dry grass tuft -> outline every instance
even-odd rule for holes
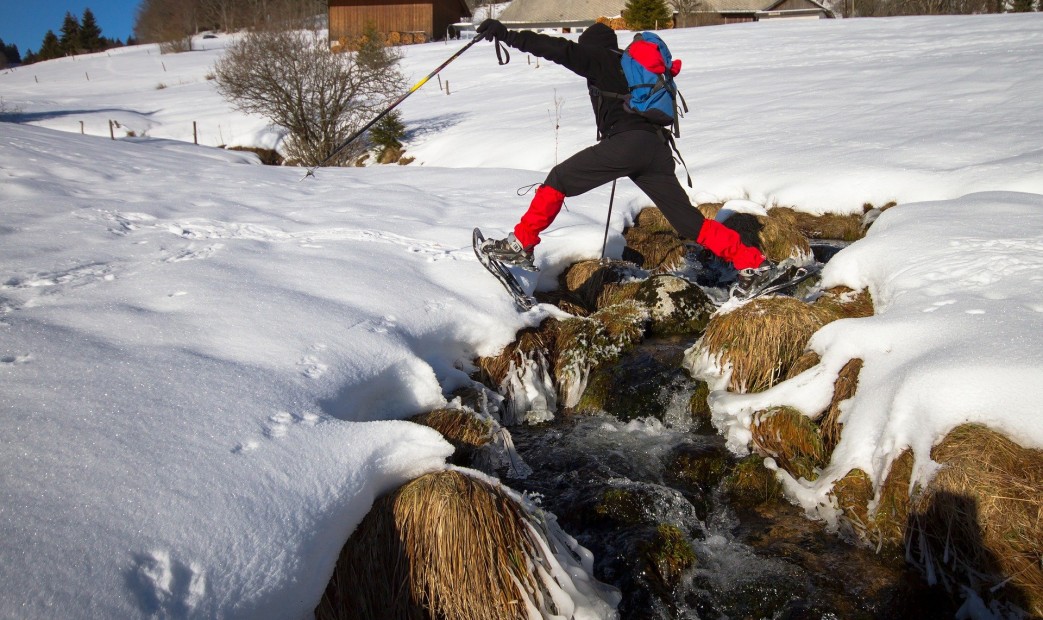
[[[635,281],[623,283],[611,283],[604,286],[596,301],[596,307],[598,310],[634,299],[641,287],[641,282]]]
[[[473,411],[458,409],[438,409],[409,418],[412,422],[432,428],[440,433],[458,450],[468,450],[472,451],[489,443],[492,439],[493,428],[489,421],[480,419]]]
[[[644,326],[648,319],[648,312],[647,308],[635,301],[629,301],[604,308],[593,314],[590,318],[600,323],[613,343],[623,347],[627,347],[641,340],[644,333]]]
[[[852,214],[848,215],[830,214],[817,215],[797,211],[788,207],[774,207],[769,212],[770,216],[787,221],[808,238],[851,241],[855,241],[863,237],[862,214]]]
[[[870,520],[867,507],[874,496],[874,487],[871,479],[866,472],[860,469],[852,469],[842,478],[833,484],[832,493],[836,500],[837,506],[842,512],[852,531],[860,536],[864,536],[869,528]]]
[[[533,558],[539,558],[538,544],[531,535],[522,509],[498,488],[452,470],[425,475],[379,499],[344,547],[332,579],[315,613],[318,620],[342,620],[358,618],[389,618],[400,619],[451,618],[465,620],[512,620],[527,617],[523,591],[542,594],[538,579],[533,576]]]
[[[820,425],[821,434],[827,455],[831,455],[841,436],[843,425],[839,420],[841,413],[841,403],[853,397],[857,389],[859,374],[863,364],[862,360],[857,358],[849,361],[840,371],[834,385],[834,393],[830,405],[823,416]]]
[[[520,331],[515,341],[503,349],[499,355],[492,357],[479,358],[476,363],[482,375],[482,382],[488,385],[499,386],[507,376],[512,365],[520,366],[526,358],[536,353],[550,349],[556,339],[557,320],[549,319],[538,328],[527,328]]]
[[[736,392],[754,392],[766,390],[784,377],[792,364],[801,356],[809,338],[827,322],[821,314],[799,300],[783,296],[758,298],[728,313],[716,316],[708,324],[702,340],[703,345],[711,354],[719,355],[722,365],[730,363],[733,368],[729,389]]]
[[[808,240],[799,229],[780,218],[758,216],[757,219],[762,227],[759,233],[760,245],[761,250],[768,259],[778,262],[791,257],[805,257],[811,255],[811,250]]]
[[[818,429],[814,422],[798,410],[791,407],[774,407],[755,414],[751,428],[753,444],[761,454],[773,457],[779,466],[796,477],[802,477],[813,481],[817,476],[816,469],[824,466],[826,454]]]
[[[801,354],[790,366],[784,376],[786,380],[790,379],[811,368],[818,364],[822,358],[814,351],[808,350]]]
[[[878,493],[879,499],[874,513],[868,517],[866,537],[884,545],[907,549],[921,563],[949,579],[999,592],[998,596],[1027,610],[1034,617],[1043,616],[1043,496],[1043,451],[1022,447],[1000,433],[980,425],[966,424],[956,428],[932,449],[931,458],[942,466],[924,488],[917,487],[909,492],[914,459],[911,450],[906,450],[896,459]],[[858,510],[853,500],[852,512]]]
[[[706,219],[715,219],[717,215],[723,207],[723,203],[705,203],[695,206],[701,212]]]
[[[813,305],[834,320],[846,318],[864,318],[874,315],[874,310],[872,300],[868,290],[854,291],[846,287],[834,287],[823,292],[823,294],[814,301]]]
[[[606,287],[618,283],[623,280],[627,273],[634,265],[628,262],[587,260],[575,263],[564,272],[560,279],[561,288],[568,293],[562,294],[562,302],[576,304],[585,310],[581,316],[593,311],[599,308],[598,301]]]
[[[571,292],[575,292],[589,285],[592,279],[602,279],[605,271],[604,266],[600,260],[584,260],[572,264],[562,275],[563,284],[565,289]]]
[[[687,252],[687,248],[675,232],[650,231],[642,228],[634,227],[624,232],[626,247],[622,258],[633,262],[645,269],[654,273],[662,273],[676,270],[682,266]]]
[[[636,216],[634,227],[639,228],[647,232],[661,232],[674,233],[676,232],[667,219],[657,207],[646,207]]]
[[[671,271],[683,265],[685,255],[687,250],[676,231],[658,208],[648,206],[637,215],[634,226],[624,231],[626,246],[624,253],[624,259],[633,261],[645,269],[657,273]]]
[[[889,471],[878,492],[879,498],[876,508],[868,524],[869,532],[879,545],[886,545],[897,547],[903,545],[910,508],[910,483],[914,460],[912,450],[906,449],[892,463]]]
[[[969,574],[971,578],[995,576],[994,584],[1009,578],[1005,592],[1015,591],[1014,602],[1024,606],[1035,616],[1043,616],[1043,457],[1043,451],[1024,448],[997,432],[980,425],[966,424],[956,428],[932,450],[931,457],[943,466],[915,500],[910,523],[910,535],[928,544],[933,556],[922,560],[947,565],[959,573]]]

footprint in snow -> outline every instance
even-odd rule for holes
[[[315,413],[292,414],[288,412],[282,411],[269,417],[268,421],[264,427],[264,434],[267,438],[272,439],[280,438],[286,436],[292,427],[299,424],[304,424],[310,426],[314,425],[318,422],[319,418]]]
[[[197,249],[194,244],[190,244],[187,248],[175,254],[164,259],[163,262],[168,263],[174,263],[193,260],[201,260],[209,258],[225,246],[222,244],[215,244]]]
[[[148,553],[139,553],[134,556],[134,565],[126,573],[126,583],[134,594],[142,611],[149,615],[156,615],[164,617],[185,617],[196,614],[203,610],[197,609],[207,596],[207,588],[205,572],[199,565],[193,562],[186,563],[172,558],[168,551],[153,551]]]
[[[394,329],[397,325],[397,318],[393,315],[387,315],[382,318],[380,322],[370,328],[371,331],[383,334],[388,333],[389,330]]]

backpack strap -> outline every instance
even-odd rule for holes
[[[675,107],[674,121],[672,127],[672,137],[680,137],[680,129],[679,122],[681,117],[689,111],[686,101],[679,90],[675,89],[676,98],[674,103]],[[680,110],[678,107],[678,101],[680,101]]]
[[[687,183],[690,188],[694,187],[691,176],[686,164],[683,159],[676,144],[673,134],[664,128],[664,130],[661,135],[663,136],[664,140],[671,148],[676,156],[676,160],[683,166],[686,172]]]

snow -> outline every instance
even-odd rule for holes
[[[320,170],[304,182],[302,169],[262,167],[253,155],[210,148],[219,144],[276,147],[284,132],[262,119],[234,113],[207,78],[229,38],[198,40],[195,52],[168,56],[144,45],[0,72],[7,122],[0,124],[0,488],[0,617],[141,617],[307,617],[320,598],[342,544],[380,494],[423,472],[441,469],[452,449],[437,433],[400,419],[446,403],[449,392],[468,384],[472,358],[497,352],[523,327],[539,324],[547,307],[522,315],[471,255],[469,230],[478,224],[491,236],[510,230],[529,198],[515,190],[542,181],[550,166],[593,141],[591,115],[583,79],[516,52],[510,65],[498,67],[490,44],[480,43],[441,72],[450,95],[434,79],[402,104],[412,165]],[[831,480],[857,465],[878,479],[905,445],[917,451],[919,472],[930,473],[927,450],[945,431],[964,421],[984,421],[1028,446],[1043,447],[1043,424],[1033,406],[1041,401],[1043,221],[1043,14],[993,16],[770,22],[667,32],[670,48],[686,63],[679,82],[690,107],[679,142],[701,200],[735,200],[734,207],[789,205],[811,212],[858,212],[864,203],[901,202],[878,218],[868,238],[838,253],[822,274],[826,283],[870,288],[879,315],[830,324],[812,339],[822,364],[762,395],[713,394],[714,414],[738,451],[746,412],[769,401],[820,409],[838,369],[852,356],[864,359],[860,391],[844,408],[845,435],[826,473],[815,483],[791,481],[794,497],[817,510]],[[609,192],[606,186],[571,200],[538,250],[539,288],[550,288],[569,261],[599,256]],[[405,73],[418,80],[464,44],[456,41],[403,48]],[[621,252],[621,229],[647,201],[625,180],[617,190],[608,253]],[[195,121],[201,146],[191,145]]]

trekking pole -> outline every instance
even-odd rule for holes
[[[606,224],[602,249],[601,254],[601,260],[605,260],[605,253],[607,245],[607,238],[609,230],[611,216],[617,180],[613,180],[611,192],[607,219],[606,220]]]
[[[308,169],[305,176],[301,180],[313,176],[316,169],[323,166],[331,160],[345,148],[374,125],[381,119],[403,102],[406,98],[419,89],[428,81],[465,52],[469,48],[483,38],[479,34],[425,77],[400,96],[389,106],[364,126],[356,131],[342,143],[328,156],[324,160]]]

